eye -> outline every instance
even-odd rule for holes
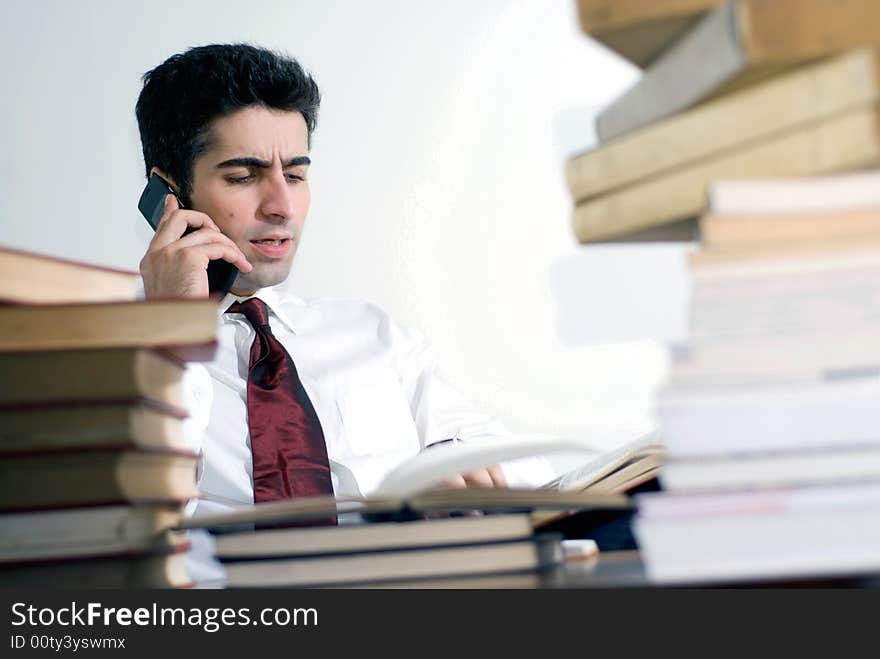
[[[299,174],[290,173],[286,175],[289,181],[294,182],[301,182],[305,181],[305,177],[304,176]]]
[[[250,174],[245,175],[237,177],[231,176],[224,177],[226,181],[231,184],[244,184],[249,182],[253,180],[254,176]]]

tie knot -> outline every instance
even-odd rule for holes
[[[239,313],[243,314],[256,331],[261,328],[268,328],[268,311],[265,303],[260,298],[250,298],[242,302],[235,302],[225,311],[228,313]]]

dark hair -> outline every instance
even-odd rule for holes
[[[247,44],[216,44],[192,48],[172,56],[143,76],[143,87],[136,103],[136,113],[142,145],[146,175],[155,166],[166,172],[177,183],[183,204],[189,205],[194,161],[208,146],[209,130],[215,120],[252,105],[260,105],[273,109],[301,112],[308,129],[309,146],[316,125],[320,99],[319,89],[312,77],[293,58]]]

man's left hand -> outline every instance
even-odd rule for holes
[[[494,465],[484,469],[477,469],[463,474],[448,478],[438,482],[437,487],[459,488],[478,487],[507,487],[507,482],[503,472],[499,465]]]

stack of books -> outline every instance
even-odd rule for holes
[[[216,338],[216,304],[210,300],[137,301],[138,273],[113,270],[11,249],[0,249],[0,420],[0,584],[5,586],[150,587],[190,585],[183,562],[189,545],[185,534],[171,530],[181,519],[183,502],[196,495],[197,456],[187,449],[182,435],[183,405],[181,383],[185,359],[202,359],[213,353]]]
[[[800,580],[880,574],[880,342],[880,171],[800,179],[719,181],[710,188],[706,213],[700,219],[701,247],[690,256],[692,291],[689,339],[673,348],[671,374],[657,399],[657,416],[667,448],[667,461],[659,476],[665,492],[640,495],[634,528],[651,578],[664,582]]]
[[[574,203],[573,232],[580,243],[685,240],[696,246],[689,256],[692,281],[689,340],[672,348],[671,375],[658,395],[656,415],[668,458],[659,475],[664,492],[638,494],[634,529],[651,579],[675,583],[792,579],[860,574],[880,570],[880,437],[876,431],[880,398],[880,354],[875,341],[880,322],[872,313],[880,292],[880,199],[875,191],[880,178],[872,169],[880,162],[880,2],[866,0],[577,0],[582,31],[642,69],[642,77],[598,114],[596,125],[598,145],[567,160],[566,178]]]
[[[281,526],[265,525],[257,530],[221,517],[196,520],[196,524],[211,531],[216,557],[224,569],[224,578],[215,585],[229,588],[284,587],[324,588],[333,587],[409,587],[416,580],[425,587],[443,587],[452,580],[465,583],[476,577],[512,578],[515,585],[526,575],[534,578],[543,570],[561,562],[563,557],[560,539],[556,534],[536,534],[528,513],[514,513],[420,519],[412,512],[369,519],[374,506],[365,506],[356,512],[337,501],[340,523],[336,526],[283,527],[304,523],[293,513],[279,520]]]
[[[181,530],[208,530],[215,558],[223,568],[223,575],[214,582],[199,582],[200,587],[252,588],[259,587],[348,588],[499,588],[538,587],[545,572],[565,561],[585,558],[582,545],[575,558],[561,533],[542,530],[537,511],[620,510],[628,507],[625,497],[535,490],[472,489],[430,490],[404,497],[333,498],[327,497],[259,504],[229,513],[189,519],[181,523]],[[314,520],[336,516],[339,525],[310,525]],[[598,554],[597,543],[591,543],[589,557]]]
[[[876,48],[880,43],[880,4],[873,0],[849,0],[843,3],[813,0],[578,0],[581,27],[586,33],[643,68],[643,74],[632,87],[602,110],[597,119],[598,146],[571,157],[566,164],[566,180],[574,202],[573,225],[576,238],[582,243],[628,240],[692,240],[709,184],[718,179],[811,176],[861,169],[880,162],[880,125],[877,105],[880,76]]]
[[[575,515],[589,513],[625,513],[633,509],[627,491],[655,476],[662,462],[662,450],[651,435],[638,438],[616,450],[592,455],[583,465],[538,489],[493,488],[437,489],[430,485],[447,476],[483,465],[554,450],[585,448],[581,443],[559,438],[500,438],[448,444],[418,454],[390,471],[369,497],[325,497],[257,504],[228,513],[194,518],[181,522],[181,530],[207,530],[213,539],[215,556],[223,568],[223,577],[213,583],[199,582],[200,586],[245,588],[275,586],[316,587],[413,587],[436,588],[463,587],[534,587],[540,583],[542,572],[566,559],[564,533],[552,530],[555,523]],[[340,520],[337,526],[307,526],[333,516]]]

